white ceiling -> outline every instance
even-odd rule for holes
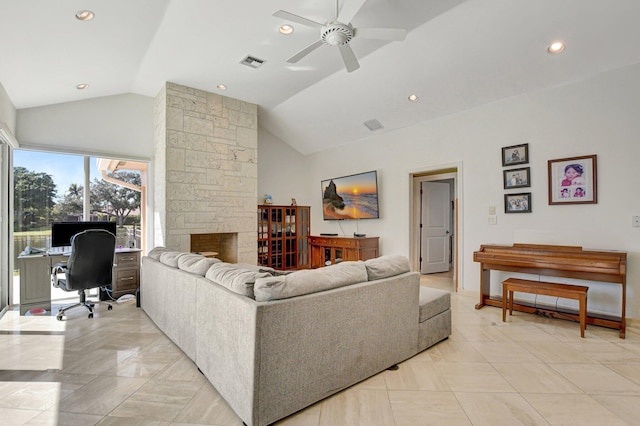
[[[640,62],[640,0],[368,0],[352,21],[354,27],[406,27],[408,34],[404,42],[383,42],[356,38],[350,43],[362,68],[347,74],[336,47],[322,46],[293,66],[285,60],[320,37],[316,30],[296,24],[294,35],[284,36],[276,31],[284,21],[271,15],[280,9],[323,23],[335,16],[335,0],[4,0],[0,2],[0,81],[18,109],[125,93],[135,93],[155,97],[166,80],[258,104],[260,125],[305,155],[344,144],[372,135],[363,122],[377,118],[385,127],[384,132],[530,91],[560,85]],[[546,54],[548,43],[559,38],[568,45],[563,55]],[[254,69],[238,64],[248,54],[267,61],[260,69]],[[80,23],[73,15],[80,9],[94,10],[96,19]],[[421,100],[411,104],[406,97],[415,92]],[[85,92],[74,88],[79,82],[91,85]],[[222,93],[215,85],[224,84],[229,88]]]

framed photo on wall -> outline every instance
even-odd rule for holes
[[[511,169],[507,170],[503,170],[503,181],[504,189],[509,189],[527,187],[531,187],[530,180],[530,167],[525,168]]]
[[[502,167],[529,163],[528,143],[517,145],[502,148]]]
[[[548,177],[549,205],[570,204],[593,204],[597,203],[597,159],[595,154],[586,156],[566,158],[548,161]]]
[[[517,194],[505,194],[504,197],[505,213],[531,213],[531,193],[519,193]]]

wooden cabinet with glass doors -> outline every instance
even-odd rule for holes
[[[280,270],[303,269],[309,268],[310,256],[308,239],[310,231],[310,206],[292,206],[258,205],[258,264]]]

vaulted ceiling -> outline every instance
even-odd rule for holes
[[[406,40],[389,42],[356,38],[350,42],[361,68],[348,74],[336,47],[323,45],[293,65],[287,59],[319,38],[319,30],[272,16],[279,9],[322,23],[336,18],[335,0],[1,0],[0,5],[0,81],[18,109],[126,93],[135,93],[155,97],[166,80],[258,104],[260,125],[305,155],[370,136],[372,132],[362,123],[375,118],[385,127],[375,132],[386,132],[516,95],[585,79],[602,72],[640,63],[640,1],[629,0],[367,0],[351,21],[353,27],[387,27],[407,29]],[[549,42],[562,39],[567,45],[563,54],[551,55],[546,50]],[[249,54],[265,61],[257,70],[239,63]],[[87,23],[75,19],[76,12],[85,8],[95,12],[95,18]],[[295,25],[293,34],[286,36],[279,33],[278,26],[287,23]],[[339,0],[338,10],[344,5],[358,0]],[[75,89],[80,82],[90,84],[86,90]],[[415,93],[420,100],[410,103],[407,97]]]

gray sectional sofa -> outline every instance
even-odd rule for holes
[[[154,323],[188,355],[246,425],[268,425],[403,361],[449,336],[451,332],[450,293],[419,286],[419,273],[411,272],[408,258],[395,255],[357,262],[343,262],[333,266],[284,274],[273,269],[241,264],[229,264],[195,254],[174,252],[157,247],[142,259],[141,280],[141,306]]]

